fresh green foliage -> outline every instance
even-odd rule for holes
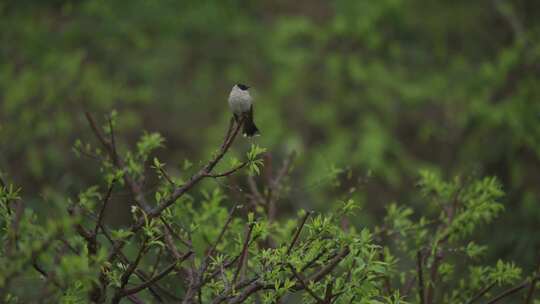
[[[0,287],[3,302],[24,303],[43,296],[60,303],[118,302],[134,297],[150,301],[166,297],[206,303],[254,303],[256,298],[267,304],[288,300],[306,303],[405,303],[428,302],[464,303],[476,297],[492,296],[485,288],[503,288],[518,283],[523,277],[523,270],[512,262],[498,261],[493,267],[480,264],[488,248],[469,239],[479,227],[492,221],[504,210],[499,200],[504,195],[495,177],[464,181],[458,177],[448,182],[432,171],[421,171],[417,185],[425,206],[421,216],[407,203],[388,204],[383,225],[370,228],[345,224],[362,212],[360,206],[353,197],[336,201],[333,210],[322,213],[299,209],[295,218],[277,220],[273,215],[291,165],[291,159],[287,160],[274,178],[267,179],[263,197],[254,178],[263,171],[269,174],[261,157],[267,150],[253,143],[246,157],[246,177],[252,184],[248,204],[239,204],[219,187],[200,189],[200,195],[193,196],[195,183],[205,178],[215,179],[240,173],[245,164],[233,158],[232,169],[221,175],[212,175],[212,167],[205,165],[184,183],[174,183],[175,177],[167,172],[168,167],[153,155],[151,164],[146,163],[155,149],[163,146],[164,139],[157,133],[145,133],[133,151],[119,152],[113,142],[114,128],[104,132],[110,138],[102,142],[109,154],[97,159],[106,181],[110,171],[128,172],[119,185],[131,191],[134,201],[130,206],[132,225],[121,228],[111,228],[102,221],[117,181],[106,182],[107,192],[95,185],[82,190],[74,200],[67,200],[67,208],[54,220],[48,220],[23,207],[23,193],[11,184],[0,188],[2,249],[0,253]],[[38,279],[48,292],[44,295],[21,293],[14,289],[16,282],[31,282]],[[154,202],[148,202],[140,181],[154,176],[159,184],[153,191]],[[222,146],[209,163],[219,162],[229,148]],[[456,271],[466,264],[469,270],[467,277]],[[234,134],[241,126],[233,125],[227,133]],[[415,279],[419,287],[410,286]],[[96,151],[90,144],[87,151]],[[154,169],[147,173],[146,165]],[[457,261],[466,258],[468,263]]]
[[[350,301],[352,293],[364,295],[351,301],[373,303],[419,303],[417,260],[420,251],[426,303],[466,303],[480,294],[473,304],[486,302],[509,288],[526,286],[498,302],[524,304],[529,280],[538,274],[540,171],[540,2],[535,0],[453,1],[428,0],[244,1],[46,1],[27,0],[0,2],[0,240],[0,294],[7,303],[32,303],[39,298],[44,302],[86,303],[93,297],[135,302],[162,302],[181,302],[188,293],[192,269],[201,272],[205,255],[216,242],[232,208],[236,210],[223,237],[207,260],[206,281],[201,294],[206,302],[229,286],[228,302],[245,290],[231,283],[252,278],[262,252],[282,257],[301,219],[312,210],[290,255],[294,267],[307,260],[297,249],[315,258],[325,246],[339,246],[326,238],[336,238],[342,247],[368,233],[384,273],[376,276],[355,269],[361,278],[350,276],[358,290],[341,293],[335,303]],[[328,282],[333,282],[332,295],[344,290],[343,267],[358,268],[349,253],[328,276],[301,289],[287,264],[276,270],[278,277],[245,301],[272,302],[281,294],[280,303],[324,303]],[[245,82],[254,96],[254,116],[262,136],[250,139],[237,139],[224,156],[219,144],[231,115],[226,104],[227,93],[235,82]],[[152,290],[146,288],[135,294],[140,300],[119,295],[118,290],[134,288],[172,266]],[[244,266],[237,272],[244,240],[250,241]],[[89,125],[83,111],[92,115],[105,146]],[[216,155],[223,156],[208,173],[201,171]],[[129,267],[141,251],[142,258],[132,274]],[[323,265],[317,264],[300,275],[309,276]],[[315,230],[322,238],[303,243]],[[529,304],[538,298],[538,285]],[[210,280],[209,271],[220,272]],[[190,301],[198,303],[197,292]],[[329,259],[328,251],[319,258]]]
[[[248,167],[250,174],[255,175],[259,175],[260,173],[261,167],[263,166],[263,162],[261,158],[260,159],[260,155],[266,152],[266,149],[254,144],[255,145],[252,145],[250,150],[247,154],[248,163]],[[234,164],[234,159],[233,162]]]

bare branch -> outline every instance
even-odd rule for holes
[[[408,280],[406,280],[404,285],[403,292],[401,293],[405,299],[408,297],[411,290],[414,285],[415,281],[416,281],[416,277],[414,276],[410,276]]]
[[[224,156],[229,149],[240,130],[242,125],[242,121],[240,121],[234,128],[233,130],[228,132],[227,134],[232,133],[225,140],[223,144],[217,154],[211,159],[207,165],[194,175],[183,185],[175,189],[171,196],[150,212],[149,215],[151,217],[155,217],[159,216],[162,212],[176,201],[180,197],[189,190],[201,180],[209,175],[214,168]],[[231,128],[234,126],[231,124]]]
[[[164,225],[167,231],[173,236],[177,239],[184,245],[189,248],[191,248],[191,244],[187,241],[183,239],[180,235],[178,235],[167,221],[162,217],[160,217],[160,219]]]
[[[421,304],[424,304],[424,294],[425,296],[424,290],[423,271],[422,266],[423,262],[423,258],[421,250],[420,249],[417,253],[417,266],[418,286],[418,293],[420,301]]]
[[[98,217],[96,221],[96,225],[94,229],[93,235],[94,239],[97,236],[99,229],[102,224],[103,219],[105,210],[108,202],[111,196],[115,181],[113,180],[110,185],[106,195],[104,199],[103,198],[103,203],[98,215]]]
[[[85,112],[85,114],[87,121],[88,121],[91,128],[95,135],[101,143],[109,152],[112,156],[113,151],[109,149],[111,149],[110,144],[107,140],[103,135],[97,125],[95,121],[89,112]]]
[[[293,161],[295,157],[295,152],[293,152],[288,155],[279,171],[276,176],[269,184],[269,188],[267,202],[267,210],[269,221],[272,222],[275,220],[276,214],[276,203],[280,196],[282,188],[282,181],[284,177],[288,174]]]
[[[263,289],[264,285],[255,282],[250,285],[241,293],[237,296],[231,299],[228,303],[231,304],[237,304],[242,303],[250,296],[254,293],[262,289]]]
[[[265,201],[262,195],[259,191],[257,187],[256,183],[253,176],[249,175],[248,174],[247,180],[249,188],[250,188],[251,194],[256,200],[257,202],[261,204],[265,204]]]
[[[323,278],[333,270],[350,252],[350,249],[347,247],[339,252],[336,256],[329,261],[328,262],[324,267],[314,274],[309,277],[308,281],[312,281],[317,282]]]
[[[524,303],[526,304],[530,304],[532,300],[532,299],[535,289],[536,284],[538,280],[538,278],[533,278],[535,279],[532,279],[529,286],[529,290],[528,290],[526,299]]]
[[[184,261],[190,256],[191,256],[193,252],[189,251],[182,257],[180,261],[176,261],[170,265],[168,266],[161,272],[147,281],[135,287],[125,290],[122,292],[122,296],[124,296],[137,293],[151,286],[155,283],[160,280],[167,275],[173,270],[174,270],[178,263],[180,263]]]
[[[112,123],[109,121],[111,129],[111,139],[110,141],[106,139],[97,126],[95,121],[89,112],[85,112],[85,115],[95,135],[104,147],[108,153],[114,165],[119,169],[124,169],[124,162],[122,158],[117,154],[115,144],[114,137],[114,133],[112,129]],[[137,205],[147,212],[151,209],[150,205],[147,203],[140,185],[135,181],[127,174],[123,175],[124,182],[128,185]]]
[[[526,280],[522,283],[516,286],[511,288],[504,291],[487,302],[485,303],[488,304],[493,304],[525,288],[534,281],[540,279],[540,275],[535,277],[529,280]]]
[[[287,251],[287,255],[289,255],[297,241],[302,230],[308,218],[312,213],[312,211],[308,211],[304,216],[300,222],[298,227],[297,228],[289,246]]]
[[[160,166],[159,168],[158,168],[161,173],[162,176],[168,181],[171,186],[176,187],[178,186],[172,179],[169,175],[165,169]]]
[[[426,298],[426,303],[428,304],[432,304],[435,294],[435,287],[438,275],[438,270],[440,263],[441,262],[443,258],[443,254],[437,249],[436,249],[433,255],[433,259],[434,259],[431,267],[430,278],[430,282],[428,285],[427,293]]]
[[[227,135],[218,153],[211,159],[207,165],[194,175],[183,185],[175,189],[170,197],[155,208],[147,213],[150,219],[160,216],[162,212],[176,201],[180,197],[188,191],[213,170],[229,149],[240,130],[242,125],[242,119],[235,125],[231,122]],[[125,182],[129,185],[132,192],[135,196],[137,201],[146,205],[145,203],[144,196],[139,186],[126,175],[124,175]],[[110,146],[97,127],[94,120],[88,112],[86,112],[86,117],[89,122],[91,127],[98,138],[109,152],[111,150]],[[126,242],[121,240],[115,242],[111,251],[107,260],[112,261],[120,253]],[[143,227],[146,222],[142,219],[133,225],[129,229],[133,234]],[[118,158],[117,166],[123,168],[123,165],[120,159]]]
[[[145,238],[140,248],[134,261],[130,263],[127,268],[124,272],[121,277],[121,283],[120,287],[116,292],[112,300],[112,303],[116,304],[120,302],[121,298],[126,295],[123,294],[125,287],[129,281],[129,279],[138,266],[145,252],[146,252],[147,246],[148,237]]]
[[[158,301],[162,302],[161,298],[154,289],[158,290],[164,294],[168,297],[174,300],[178,301],[179,299],[163,288],[157,284],[148,287],[151,293]],[[143,281],[147,281],[147,280],[154,275],[149,275],[145,273],[141,270],[135,270],[135,274]],[[104,235],[109,242],[114,245],[115,242],[102,224],[100,227]],[[125,264],[129,264],[128,258],[121,252],[119,252],[119,257]]]
[[[11,225],[11,230],[12,232],[10,237],[8,243],[6,250],[6,254],[7,256],[11,256],[12,255],[18,241],[19,233],[20,222],[21,222],[24,212],[25,206],[24,202],[21,200],[17,200],[15,203],[15,212]],[[9,207],[8,210],[12,210]]]
[[[131,263],[130,263],[128,267],[123,274],[121,278],[121,288],[125,287],[127,284],[131,275],[135,271],[139,264],[147,248],[147,244],[148,238],[146,237],[141,246],[138,252],[135,260]]]
[[[118,159],[118,156],[116,147],[116,143],[115,138],[113,125],[111,117],[108,118],[108,119],[110,134],[110,139],[111,151],[113,159]]]
[[[209,173],[204,176],[206,177],[210,177],[214,178],[225,177],[230,175],[241,169],[247,165],[248,163],[249,162],[244,162],[239,165],[229,170],[222,173],[211,174]]]
[[[240,258],[236,272],[235,272],[232,284],[234,287],[235,285],[238,277],[242,268],[246,262],[247,255],[248,251],[249,243],[254,226],[254,223],[251,223],[247,229],[246,236],[243,245],[241,253]]]
[[[34,261],[32,264],[33,268],[54,285],[61,290],[63,290],[65,289],[56,279],[53,275],[46,272],[37,262],[38,261]]]
[[[314,292],[308,287],[308,284],[307,284],[299,273],[297,273],[293,266],[290,264],[288,264],[288,266],[293,274],[293,275],[297,280],[303,289],[304,289],[320,304],[324,303],[323,299],[322,299]]]
[[[234,297],[229,300],[228,304],[235,303],[242,303],[253,294],[260,290],[265,289],[271,290],[276,287],[272,284],[265,284],[261,282],[257,278],[246,281],[248,283],[241,283],[237,285],[237,289],[246,288]],[[306,279],[304,280],[307,282],[311,281],[316,282],[320,281],[336,267],[350,252],[349,248],[345,248],[328,261],[326,265]],[[212,302],[215,304],[220,303],[226,299],[227,290]],[[299,291],[305,289],[301,282],[297,282],[291,289],[295,291]]]
[[[330,280],[327,285],[326,287],[325,294],[324,304],[331,304],[332,298],[334,297],[333,292],[333,287],[334,281],[332,280]]]
[[[488,292],[495,286],[496,286],[496,282],[493,282],[484,288],[477,294],[466,303],[468,304],[472,304],[477,300],[479,299]]]

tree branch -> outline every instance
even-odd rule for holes
[[[242,268],[246,262],[247,255],[249,244],[249,242],[251,238],[251,234],[253,230],[254,226],[254,223],[251,223],[248,228],[246,234],[241,253],[239,263],[233,278],[232,286],[235,286],[236,284],[237,279],[242,269]]]
[[[89,112],[85,112],[85,115],[95,135],[104,147],[108,153],[112,161],[116,168],[123,170],[125,166],[123,160],[117,153],[115,145],[114,135],[114,131],[112,128],[112,124],[109,120],[111,131],[111,139],[110,141],[106,139],[97,126],[95,121]],[[146,212],[150,211],[151,209],[150,205],[147,203],[140,185],[135,181],[127,174],[124,174],[123,177],[125,184],[128,185],[129,189],[134,197],[136,203],[140,207]]]
[[[230,148],[241,128],[243,121],[242,119],[235,125],[231,119],[231,123],[227,132],[227,135],[217,154],[210,160],[208,164],[195,174],[183,185],[175,189],[170,197],[155,208],[147,213],[150,219],[160,216],[163,211],[170,206],[180,197],[188,191],[211,172],[212,170],[219,162]],[[89,122],[91,127],[98,138],[106,148],[110,151],[110,147],[106,139],[101,134],[97,128],[95,122],[89,113],[85,112],[86,116]],[[111,251],[107,260],[111,261],[115,258],[125,245],[127,240],[119,240],[114,243]],[[141,218],[139,221],[131,226],[129,230],[134,234],[145,225],[145,221]],[[138,187],[135,185],[130,187],[133,193],[138,193],[137,198],[144,200],[144,196]],[[129,185],[131,185],[131,178],[125,182]],[[119,163],[120,167],[123,167],[121,163]],[[126,174],[123,178],[127,178]]]
[[[317,282],[332,271],[350,252],[350,249],[347,247],[341,251],[333,258],[329,261],[327,262],[329,263],[317,272],[308,278],[308,281],[312,281]]]
[[[532,282],[536,280],[540,279],[540,275],[535,277],[529,280],[526,280],[522,283],[516,286],[511,288],[504,291],[487,302],[485,303],[488,304],[492,304],[497,302],[502,299],[515,293],[523,289],[529,285]]]
[[[301,275],[297,273],[293,266],[289,263],[288,266],[293,274],[293,275],[297,280],[303,289],[304,289],[315,299],[317,303],[322,304],[324,304],[324,301],[314,292],[308,287],[308,285],[301,276]]]
[[[249,162],[244,162],[239,165],[229,170],[222,173],[211,174],[209,173],[204,176],[206,177],[210,177],[214,178],[225,177],[230,175],[241,169],[247,165],[248,163]]]
[[[491,290],[496,284],[496,282],[493,282],[484,288],[476,295],[467,302],[467,304],[471,304],[475,302],[475,301],[479,299],[485,294]]]
[[[297,241],[302,230],[308,218],[312,213],[312,211],[308,211],[304,216],[300,222],[298,227],[297,228],[289,246],[287,250],[287,255],[289,255]]]
[[[97,236],[99,229],[102,224],[103,219],[105,210],[108,202],[111,196],[115,181],[113,180],[110,185],[106,195],[103,201],[102,207],[101,208],[98,214],[98,216],[94,230],[93,235],[94,239]]]
[[[539,278],[533,278],[530,283],[529,290],[528,290],[526,299],[524,303],[526,304],[530,304],[532,300],[535,289],[536,283],[538,279]]]
[[[420,300],[420,304],[424,304],[424,290],[423,271],[422,266],[423,262],[423,258],[421,250],[420,249],[417,253],[417,265],[418,285],[418,293]]]
[[[125,290],[122,292],[122,296],[125,296],[137,293],[151,286],[155,283],[160,280],[167,275],[173,270],[174,270],[178,263],[180,263],[184,261],[194,252],[190,251],[185,254],[184,255],[180,261],[176,261],[168,266],[161,272],[147,281],[135,287]]]
[[[227,134],[232,133],[224,139],[224,143],[221,147],[217,154],[211,159],[207,165],[194,175],[183,185],[175,189],[175,190],[170,197],[155,208],[149,213],[149,217],[156,217],[160,215],[164,210],[170,206],[180,197],[189,190],[201,180],[209,175],[214,168],[224,156],[229,149],[240,130],[242,125],[242,120],[235,125],[231,124],[231,129],[234,125],[232,132],[229,130]]]

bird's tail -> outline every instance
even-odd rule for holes
[[[249,137],[256,136],[254,135],[259,135],[260,133],[254,122],[253,117],[253,112],[252,107],[249,112],[247,114],[244,122],[243,129],[243,135]]]

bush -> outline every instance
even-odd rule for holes
[[[495,178],[469,179],[457,178],[446,181],[432,171],[420,171],[417,187],[422,203],[421,213],[416,213],[404,202],[389,204],[382,226],[366,227],[359,223],[351,224],[351,219],[362,211],[352,189],[345,198],[329,202],[334,208],[324,213],[296,209],[297,217],[289,219],[276,218],[277,201],[290,192],[289,181],[295,158],[291,154],[278,170],[272,170],[268,161],[270,154],[263,148],[253,144],[242,161],[227,155],[242,125],[232,121],[222,144],[200,168],[186,160],[180,174],[170,174],[167,165],[154,156],[155,150],[164,147],[164,138],[157,133],[144,133],[133,150],[120,151],[116,144],[115,132],[116,116],[114,112],[101,128],[88,112],[86,116],[98,142],[97,146],[77,140],[73,148],[80,157],[98,162],[101,179],[100,185],[83,188],[75,199],[55,203],[55,216],[46,218],[25,206],[23,190],[2,181],[0,192],[0,219],[2,244],[0,251],[0,297],[4,303],[32,303],[38,301],[57,303],[119,302],[238,303],[275,303],[281,301],[296,303],[472,303],[485,299],[489,303],[504,302],[508,296],[521,297],[530,304],[538,277],[536,273],[525,273],[512,262],[499,261],[494,265],[485,265],[481,259],[489,248],[475,242],[474,237],[478,227],[495,219],[503,210],[501,185]],[[120,203],[130,206],[132,221],[128,227],[112,227],[104,223],[112,194],[128,190],[131,195]],[[220,180],[245,176],[250,191],[234,198],[224,194]],[[204,188],[201,196],[195,195],[197,186],[205,180],[214,180],[219,184]],[[149,180],[157,180],[154,187],[144,183]]]

